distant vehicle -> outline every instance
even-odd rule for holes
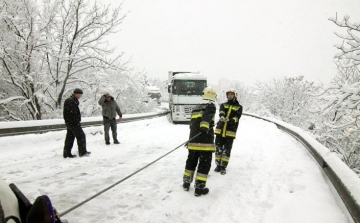
[[[144,95],[144,101],[147,102],[150,100],[156,100],[159,105],[161,104],[161,96],[160,89],[158,87],[154,86],[145,86],[144,93],[145,97]]]
[[[176,72],[168,71],[168,82],[169,104],[169,109],[171,114],[171,118],[174,123],[179,122],[189,122],[191,118],[191,113],[193,108],[197,105],[201,103],[204,88],[207,86],[207,77],[198,73],[194,72]]]

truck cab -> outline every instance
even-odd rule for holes
[[[190,121],[192,109],[196,106],[201,103],[202,99],[203,90],[207,85],[207,80],[206,76],[202,75],[197,72],[175,72],[169,71],[168,78],[169,108],[171,114],[171,118],[174,123],[179,123],[183,122],[187,123]]]

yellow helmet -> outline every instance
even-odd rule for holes
[[[210,87],[207,87],[203,90],[203,94],[202,99],[207,100],[215,101],[217,94],[216,95],[216,90],[214,88]]]
[[[235,89],[231,89],[226,92],[226,95],[227,97],[228,93],[233,93],[236,98],[237,98],[238,94],[237,96],[237,91]]]

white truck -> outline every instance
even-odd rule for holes
[[[168,71],[168,82],[169,104],[169,108],[171,116],[173,123],[189,122],[191,118],[191,113],[193,108],[197,105],[201,103],[204,88],[207,86],[207,80],[206,76],[193,72],[176,72]]]
[[[144,91],[145,91],[144,94],[144,101],[147,102],[150,100],[156,100],[159,105],[161,104],[161,96],[160,89],[158,87],[154,86],[145,86]]]

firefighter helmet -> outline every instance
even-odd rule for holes
[[[237,96],[237,91],[235,89],[231,89],[226,92],[226,95],[227,97],[228,93],[233,93],[236,98],[237,98],[238,94]]]
[[[203,94],[202,99],[207,100],[215,101],[217,94],[216,95],[216,90],[214,88],[210,87],[207,87],[203,90]]]

